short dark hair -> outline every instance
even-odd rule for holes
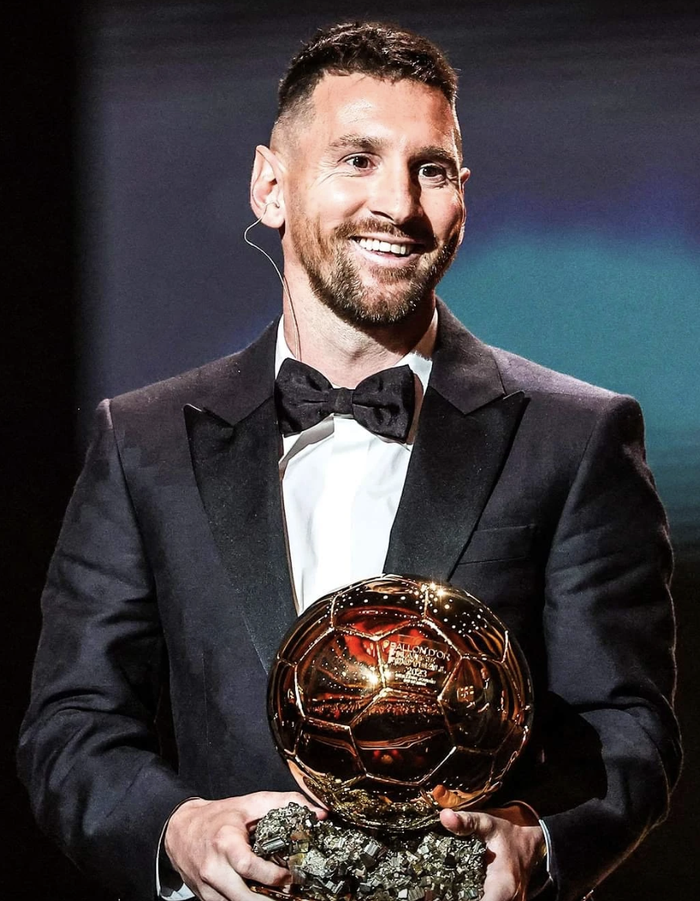
[[[345,75],[360,73],[392,81],[410,79],[439,89],[454,108],[457,91],[457,74],[439,48],[429,40],[412,32],[387,23],[373,22],[350,22],[319,29],[292,60],[279,85],[278,96],[278,120],[308,101],[316,86],[326,74]]]

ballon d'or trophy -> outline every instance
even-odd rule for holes
[[[322,822],[298,804],[268,813],[255,828],[254,852],[290,867],[293,884],[286,894],[323,901],[360,898],[366,901],[469,901],[480,898],[485,874],[484,845],[477,837],[455,837],[439,826],[440,809],[483,808],[521,752],[530,734],[533,711],[532,688],[526,660],[504,624],[476,598],[450,585],[416,577],[389,575],[361,581],[319,599],[299,617],[280,647],[271,672],[268,693],[268,713],[275,744],[302,790],[331,812]],[[255,885],[256,890],[274,897],[283,892]]]

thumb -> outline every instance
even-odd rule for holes
[[[443,826],[455,835],[462,836],[474,834],[484,840],[488,839],[494,831],[494,822],[492,817],[487,814],[474,811],[466,811],[460,812],[448,809],[443,809],[440,814],[440,820]]]

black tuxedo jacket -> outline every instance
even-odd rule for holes
[[[39,821],[75,862],[125,898],[151,899],[154,895],[155,854],[162,828],[174,806],[191,795],[213,798],[295,786],[272,746],[266,719],[266,672],[282,637],[295,617],[282,518],[278,467],[280,440],[273,400],[275,327],[271,326],[254,345],[238,354],[99,406],[97,433],[68,511],[43,598],[44,624],[18,760]],[[664,515],[644,462],[641,413],[633,400],[575,381],[477,341],[441,306],[434,363],[400,506],[393,526],[385,571],[431,576],[465,588],[491,606],[516,635],[532,667],[538,711],[529,748],[496,802],[513,797],[530,803],[544,818],[552,839],[551,868],[559,901],[579,898],[613,868],[664,815],[679,766],[678,734],[670,706],[674,680],[673,623],[667,587],[671,561]],[[165,763],[154,722],[167,680],[179,763]]]

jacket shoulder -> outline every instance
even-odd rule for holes
[[[251,345],[236,353],[213,361],[173,377],[116,397],[111,401],[111,409],[115,422],[149,419],[153,422],[176,416],[181,419],[183,406],[190,405],[209,410],[232,423],[241,420],[272,394],[274,385],[274,350],[278,323],[272,322]]]
[[[240,360],[242,351],[213,361],[166,379],[114,397],[110,402],[113,415],[120,416],[135,413],[158,412],[173,409],[181,410],[184,404],[204,404],[214,390],[218,390],[229,381],[234,381],[240,370]]]
[[[513,353],[494,347],[490,348],[502,377],[505,389],[509,392],[521,390],[533,397],[545,397],[559,400],[564,404],[568,403],[578,406],[591,406],[597,408],[614,404],[616,400],[628,397],[608,389],[594,385],[570,375],[554,370]]]

